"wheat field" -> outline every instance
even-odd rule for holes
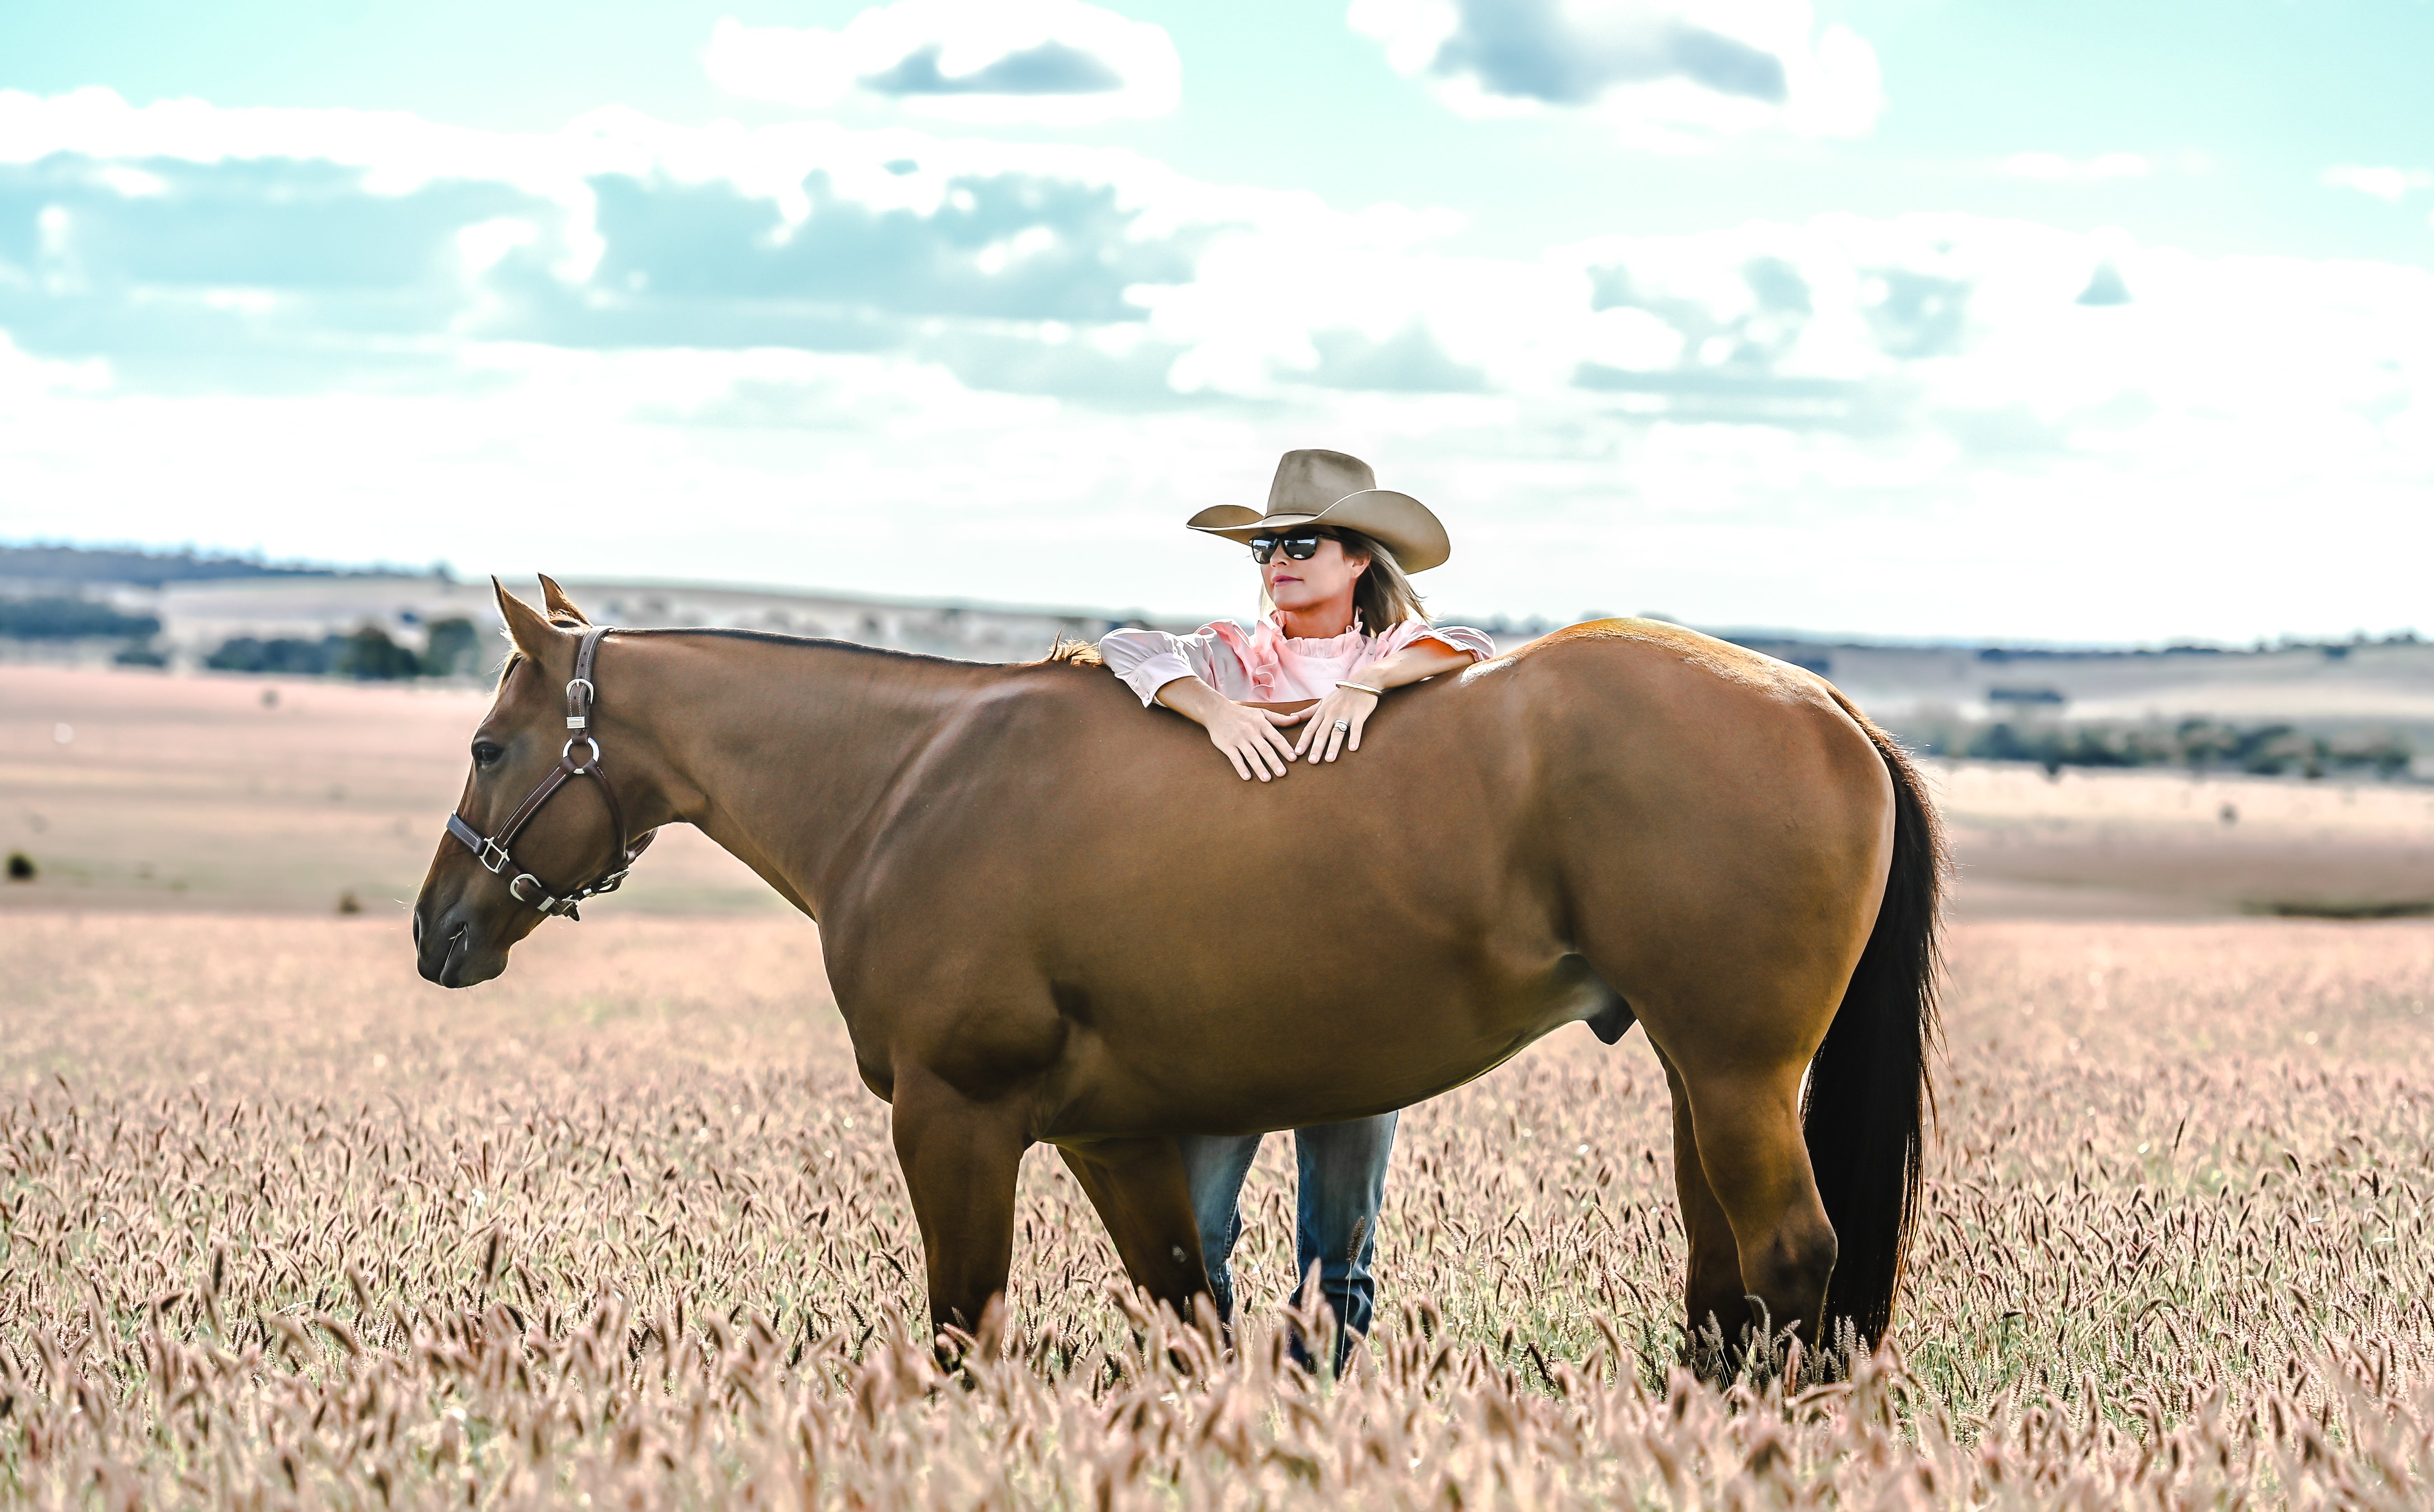
[[[855,1079],[809,924],[765,917],[672,919],[625,913],[543,930],[498,984],[453,996],[413,981],[396,920],[22,911],[0,919],[9,975],[0,1066],[0,1495],[35,1506],[909,1505],[913,1507],[2419,1505],[2434,1486],[2434,1342],[2425,1203],[2434,1189],[2434,929],[2421,923],[1969,923],[1955,932],[1940,1132],[1897,1340],[1830,1385],[1700,1385],[1683,1368],[1663,1080],[1637,1035],[1611,1051],[1568,1029],[1491,1076],[1407,1114],[1383,1214],[1379,1330],[1339,1381],[1279,1366],[1291,1286],[1291,1179],[1276,1140],[1245,1192],[1244,1326],[1233,1354],[1132,1304],[1094,1216],[1049,1151],[1027,1158],[1005,1359],[942,1378],[920,1330],[919,1251],[879,1103]]]

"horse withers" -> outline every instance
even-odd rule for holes
[[[653,829],[687,821],[735,854],[820,926],[826,967],[865,1083],[893,1106],[893,1135],[923,1239],[933,1323],[976,1330],[1009,1276],[1019,1160],[1032,1143],[1054,1143],[1102,1214],[1133,1282],[1187,1316],[1208,1286],[1175,1135],[1278,1130],[1401,1108],[1475,1078],[1562,1024],[1586,1021],[1610,1040],[1637,1020],[1662,1061],[1674,1107],[1676,1179],[1689,1247],[1685,1316],[1739,1337],[1751,1296],[1814,1345],[1830,1316],[1877,1340],[1887,1331],[1917,1198],[1943,868],[1937,824],[1919,778],[1897,747],[1817,676],[1670,624],[1628,619],[1583,624],[1385,699],[1357,758],[1244,784],[1186,720],[1140,702],[1088,656],[994,666],[742,630],[598,630],[545,578],[546,614],[499,591],[515,651],[473,740],[473,770],[413,911],[421,974],[450,988],[496,977],[518,939],[620,877]]]

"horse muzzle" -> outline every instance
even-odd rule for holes
[[[423,909],[418,908],[413,918],[418,971],[424,980],[450,988],[471,987],[498,976],[505,969],[507,952],[491,944],[491,933],[467,915],[468,910],[459,907],[441,910],[426,921]]]

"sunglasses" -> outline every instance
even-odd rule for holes
[[[1248,542],[1256,563],[1263,565],[1269,563],[1279,549],[1292,560],[1308,560],[1316,554],[1322,540],[1330,539],[1318,532],[1313,531],[1282,536],[1271,535],[1254,536]]]

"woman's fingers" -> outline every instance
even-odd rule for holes
[[[1373,696],[1348,696],[1342,698],[1339,712],[1330,712],[1327,724],[1323,760],[1333,763],[1343,751],[1359,749],[1361,730],[1379,701]],[[1346,725],[1346,729],[1334,728],[1338,719]]]
[[[1221,720],[1224,731],[1211,730],[1212,740],[1226,755],[1241,779],[1265,782],[1287,775],[1289,764],[1301,760],[1333,762],[1346,749],[1358,749],[1360,733],[1377,700],[1355,696],[1339,691],[1293,714],[1238,705],[1243,713],[1261,717],[1238,721]],[[1302,725],[1296,735],[1288,733],[1286,727]]]
[[[1260,741],[1257,748],[1269,765],[1276,777],[1285,776],[1292,758],[1290,748],[1283,746],[1279,738],[1270,735],[1268,739]]]
[[[1310,743],[1312,731],[1319,728],[1316,724],[1307,724],[1299,733],[1289,738],[1282,731],[1272,731],[1280,744],[1284,745],[1294,758],[1297,760]]]
[[[1334,732],[1333,724],[1344,716],[1346,696],[1338,691],[1328,695],[1306,712],[1307,722],[1294,747],[1297,758],[1305,754],[1312,763],[1332,759],[1329,748]]]
[[[1273,754],[1267,747],[1265,740],[1260,732],[1254,730],[1243,734],[1241,747],[1251,764],[1255,775],[1263,782],[1278,774]]]
[[[1234,767],[1239,778],[1247,781],[1255,777],[1263,782],[1271,777],[1265,753],[1257,735],[1237,724],[1210,731],[1212,741]]]

